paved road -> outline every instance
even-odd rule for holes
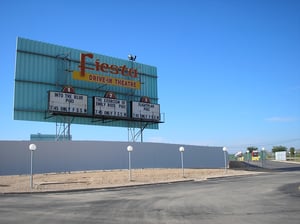
[[[296,163],[290,162],[292,163],[286,162],[282,162],[266,160],[262,162],[264,163],[260,162],[262,161],[248,162],[248,164],[253,168],[260,167],[260,168],[262,167],[271,171],[287,172],[290,171],[300,171],[300,162]]]
[[[237,223],[241,224],[246,223],[299,224],[300,216],[300,171],[292,172],[275,172],[253,176],[213,179],[201,182],[192,182],[125,188],[109,190],[48,194],[50,193],[36,194],[6,195],[0,195],[0,223],[40,223],[44,224],[57,223],[161,223],[218,223],[227,224]]]

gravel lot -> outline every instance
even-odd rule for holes
[[[34,189],[30,189],[30,175],[0,176],[0,193],[40,192],[59,191],[87,189],[93,189],[135,185],[139,185],[157,183],[162,183],[179,181],[194,180],[199,181],[214,177],[219,177],[239,175],[245,175],[254,174],[254,172],[239,170],[230,170],[229,168],[225,174],[224,169],[185,169],[185,177],[183,178],[181,169],[134,169],[132,172],[132,181],[129,181],[129,170],[114,170],[92,171],[88,171],[65,173],[57,173],[37,174],[33,176]]]

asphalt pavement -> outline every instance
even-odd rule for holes
[[[99,190],[79,192],[59,193],[45,193],[23,194],[0,195],[0,223],[40,223],[44,224],[57,223],[181,223],[218,223],[227,224],[237,223],[241,224],[246,223],[299,224],[300,216],[300,171],[279,172],[269,172],[256,175],[210,179],[206,181],[164,184],[136,187],[128,187],[105,190]]]
[[[249,162],[245,161],[246,164],[248,164],[249,168],[256,169],[262,168],[266,170],[264,171],[281,172],[285,172],[300,171],[300,163],[291,161],[289,162],[283,161],[279,161],[265,160],[263,161],[257,161]]]

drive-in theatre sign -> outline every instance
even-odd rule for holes
[[[98,58],[95,60],[94,65],[89,65],[89,68],[86,64],[86,57],[93,59],[94,55],[90,53],[88,54],[84,54],[82,53],[80,57],[80,71],[73,71],[73,78],[79,80],[94,82],[111,85],[124,87],[129,88],[140,89],[140,82],[136,80],[138,80],[138,73],[137,68],[132,68],[134,67],[129,68],[125,65],[117,66],[119,65],[110,65],[106,63],[101,63]],[[126,77],[131,77],[132,80],[123,79],[117,76],[115,77],[92,74],[86,73],[86,70],[93,71],[106,74],[120,75]]]
[[[157,71],[156,67],[143,64],[128,60],[124,60],[89,52],[21,38],[17,38],[17,45],[16,66],[15,77],[14,119],[19,120],[24,120],[48,122],[57,122],[66,118],[72,123],[81,124],[127,127],[131,128],[140,127],[156,129],[161,122],[160,105],[158,104],[157,85]]]

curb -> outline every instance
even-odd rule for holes
[[[109,186],[107,187],[91,188],[74,189],[64,190],[60,190],[54,191],[56,190],[46,191],[36,191],[26,192],[10,192],[0,193],[0,196],[11,195],[25,195],[40,194],[44,194],[63,193],[67,193],[86,192],[91,191],[112,190],[116,190],[120,189],[129,188],[144,187],[156,185],[163,185],[181,183],[193,182],[196,180],[192,179],[188,179],[186,180],[170,181],[166,182],[148,183],[137,184],[129,185]]]

